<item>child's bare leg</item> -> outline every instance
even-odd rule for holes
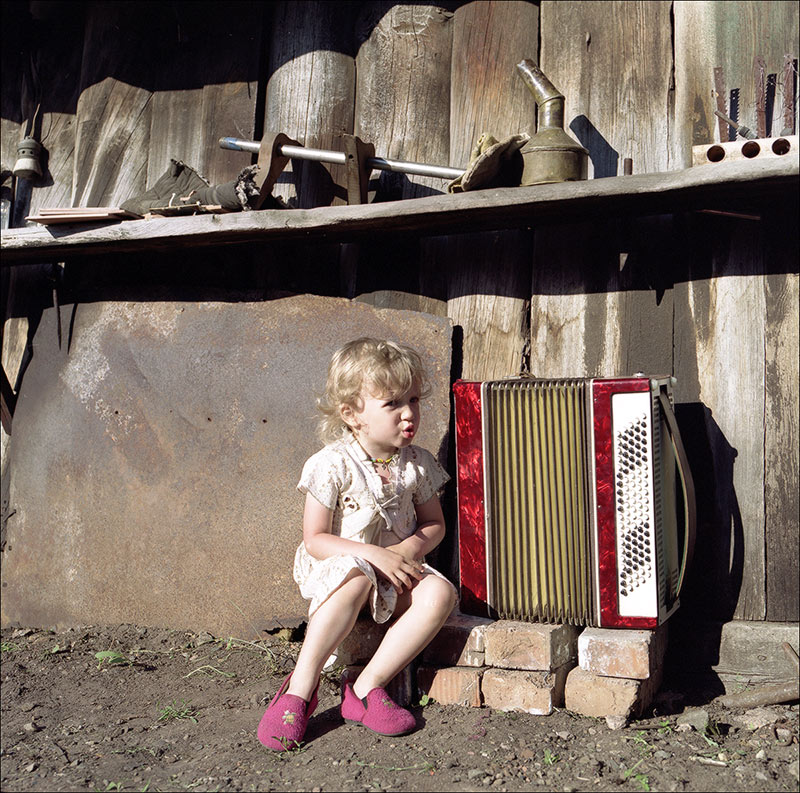
[[[452,584],[430,573],[412,589],[401,594],[398,599],[397,611],[403,612],[388,629],[381,643],[370,661],[361,673],[353,686],[354,693],[362,699],[373,688],[386,686],[416,655],[423,650],[439,631],[455,605],[456,595]]]
[[[303,644],[287,691],[308,701],[316,688],[323,666],[334,650],[353,628],[359,613],[365,603],[370,591],[371,584],[368,578],[358,570],[353,570],[344,581],[319,607],[310,619]]]

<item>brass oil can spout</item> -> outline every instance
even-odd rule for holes
[[[529,185],[586,179],[588,171],[588,151],[567,134],[564,129],[564,95],[559,92],[537,65],[529,59],[524,59],[517,66],[519,73],[533,95],[538,107],[538,129],[521,151],[523,163],[522,185]]]

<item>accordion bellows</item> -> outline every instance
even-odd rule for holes
[[[455,403],[461,603],[464,612],[507,619],[611,627],[654,628],[678,608],[678,594],[694,543],[694,493],[672,408],[671,378],[635,378],[539,380],[524,377],[483,383],[459,381],[454,384]],[[678,537],[678,477],[682,486],[684,536]]]

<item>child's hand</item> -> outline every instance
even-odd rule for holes
[[[411,589],[416,581],[423,577],[422,563],[408,558],[388,547],[372,546],[368,560],[378,572],[392,584],[399,594],[405,589]]]

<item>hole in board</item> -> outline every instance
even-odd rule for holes
[[[707,159],[711,162],[719,162],[723,160],[725,156],[725,151],[723,147],[718,145],[714,145],[709,148],[706,153]]]
[[[779,138],[772,143],[772,151],[777,155],[784,155],[790,151],[791,147],[791,143],[785,138]]]
[[[748,158],[754,158],[760,153],[761,149],[760,145],[754,141],[749,141],[743,145],[741,150],[743,155]]]

